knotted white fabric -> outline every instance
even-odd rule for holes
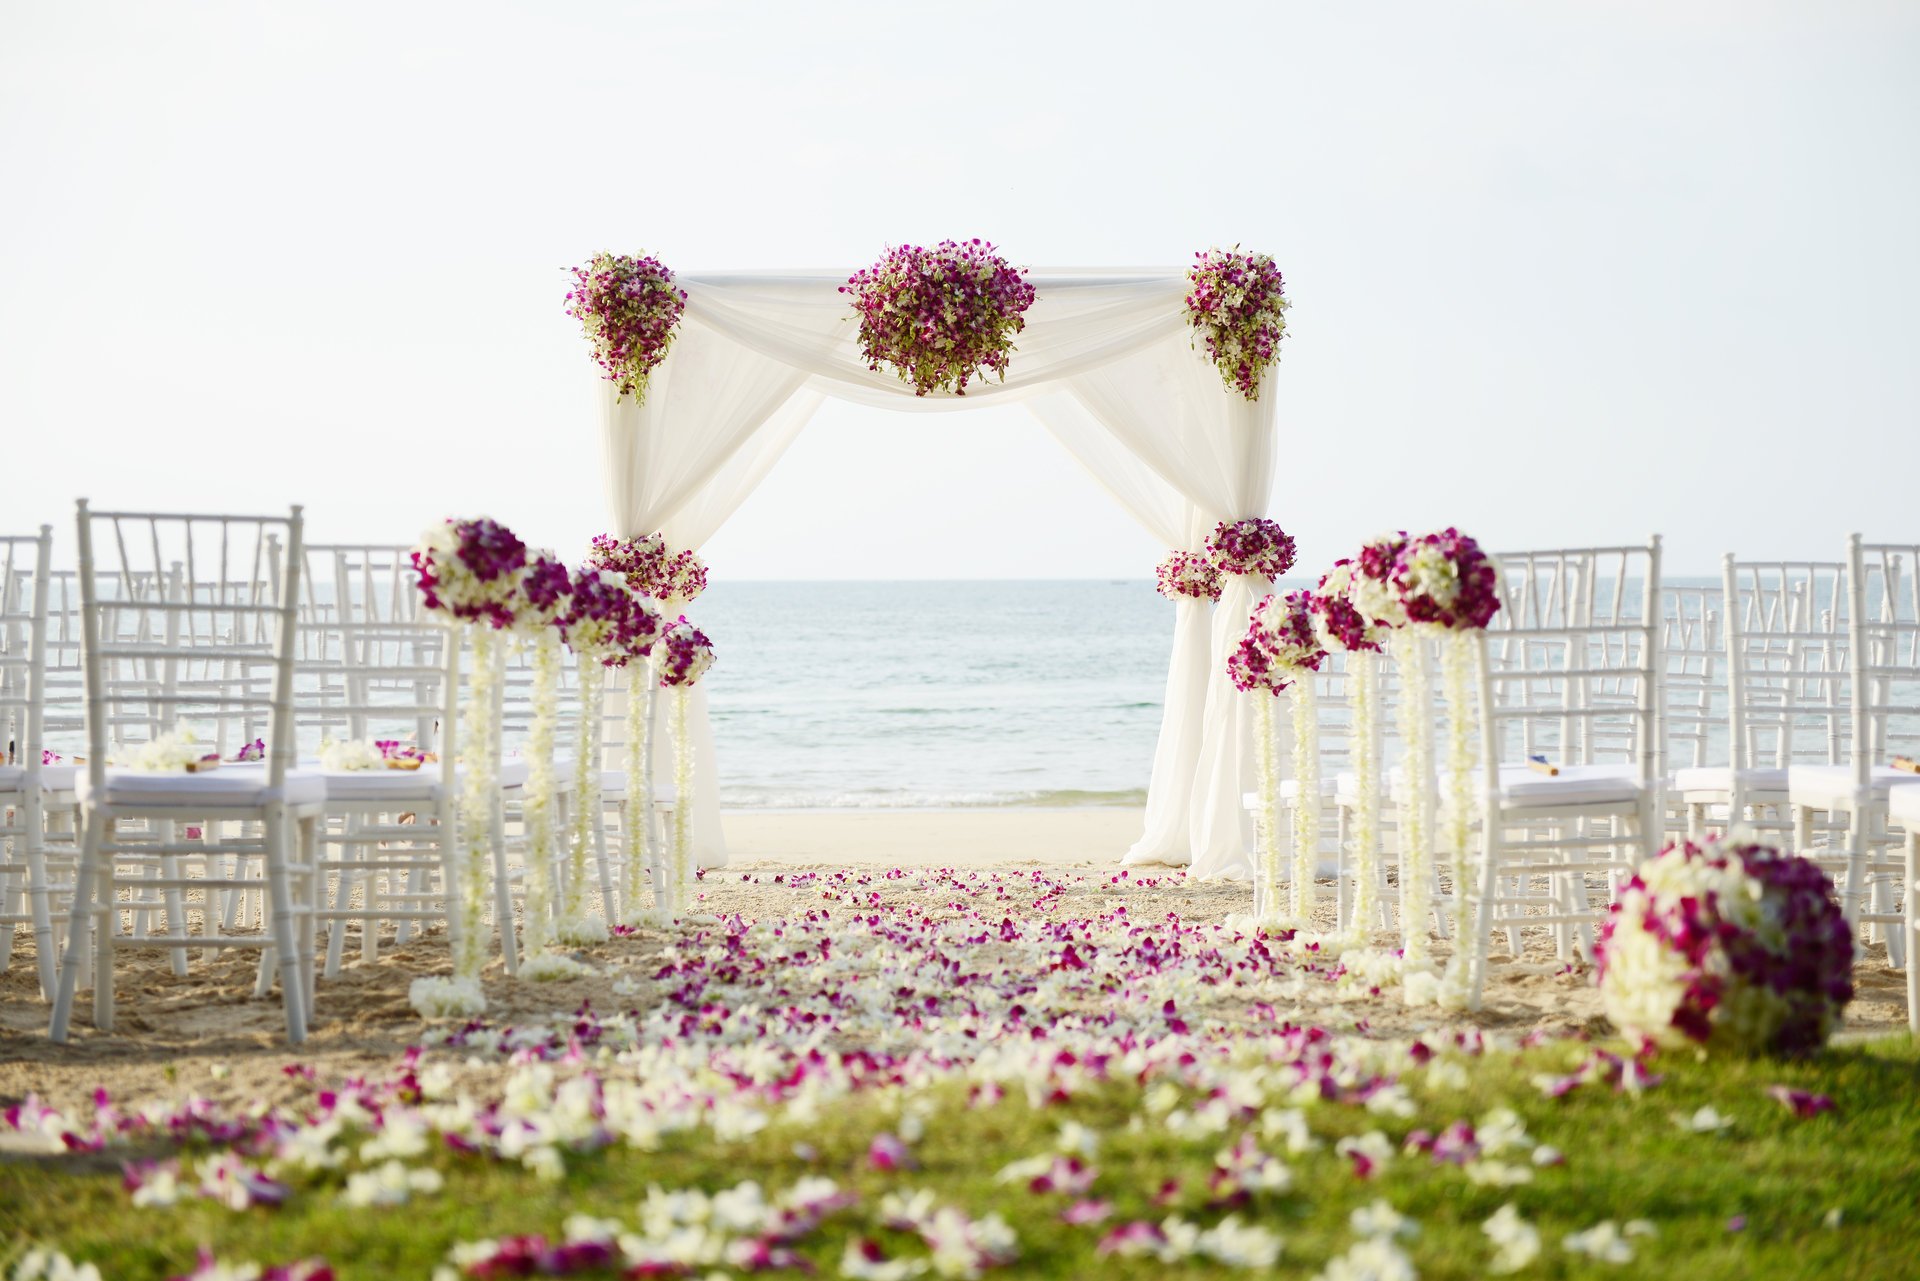
[[[676,548],[701,545],[758,485],[826,395],[892,409],[944,411],[1009,400],[1027,400],[1056,437],[1139,521],[1169,545],[1194,549],[1217,520],[1262,515],[1273,472],[1271,395],[1252,403],[1225,388],[1204,355],[1193,350],[1184,309],[1185,276],[1176,270],[1086,270],[1030,272],[1037,293],[1003,381],[972,382],[964,397],[940,390],[921,397],[887,370],[869,370],[857,347],[858,325],[848,296],[838,291],[851,272],[687,274],[679,279],[689,298],[673,348],[652,374],[645,403],[622,400],[602,381],[598,402],[615,530],[625,537],[661,530]],[[1193,862],[1201,875],[1246,874],[1251,836],[1239,799],[1250,766],[1244,703],[1225,681],[1224,664],[1264,584],[1232,579],[1218,608],[1183,601],[1176,609],[1175,649],[1149,796],[1147,830],[1127,861]],[[703,867],[724,863],[715,762],[705,703],[697,688],[691,726],[698,760],[694,789],[696,857]]]

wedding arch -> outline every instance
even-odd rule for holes
[[[1168,547],[1197,553],[1218,522],[1264,517],[1274,473],[1274,405],[1264,378],[1236,391],[1195,342],[1187,305],[1189,273],[1176,269],[1034,269],[1024,277],[1034,292],[1003,380],[975,380],[963,392],[920,389],[868,363],[845,289],[850,273],[827,271],[688,272],[673,280],[685,301],[669,350],[648,375],[640,400],[600,380],[597,403],[612,525],[623,538],[659,531],[676,547],[699,548],[755,490],[827,396],[883,408],[943,412],[1017,401],[1026,407],[1129,513]],[[1241,801],[1252,780],[1249,707],[1226,677],[1226,658],[1245,631],[1251,608],[1272,586],[1265,578],[1229,574],[1217,603],[1185,595],[1176,602],[1175,637],[1142,834],[1123,861],[1192,864],[1196,876],[1248,876],[1254,829]],[[691,715],[696,768],[692,811],[699,862],[709,867],[725,863],[715,754],[703,686],[694,688]]]

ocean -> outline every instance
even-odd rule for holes
[[[1144,803],[1161,712],[1175,609],[1145,580],[1129,581],[717,582],[687,611],[715,643],[719,662],[705,679],[717,745],[723,805],[774,808],[907,808]]]

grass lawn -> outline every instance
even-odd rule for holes
[[[1319,1274],[1360,1239],[1350,1215],[1380,1198],[1418,1226],[1397,1245],[1423,1278],[1485,1277],[1495,1249],[1480,1225],[1508,1202],[1540,1233],[1540,1252],[1517,1276],[1664,1275],[1683,1278],[1908,1277],[1920,1270],[1912,1229],[1920,1164],[1920,1054],[1907,1038],[1837,1048],[1810,1062],[1660,1059],[1654,1086],[1625,1091],[1598,1079],[1551,1098],[1535,1078],[1571,1071],[1596,1047],[1571,1039],[1518,1052],[1448,1053],[1398,1075],[1399,1088],[1366,1102],[1289,1097],[1283,1078],[1253,1070],[1245,1094],[1208,1112],[1205,1095],[1159,1076],[1143,1084],[1115,1071],[1060,1101],[1035,1104],[1017,1084],[989,1102],[956,1077],[849,1093],[811,1120],[774,1113],[766,1128],[728,1142],[706,1127],[665,1133],[653,1152],[618,1144],[568,1152],[557,1182],[495,1155],[455,1152],[436,1140],[413,1164],[444,1174],[444,1188],[395,1206],[342,1205],[340,1193],[358,1158],[332,1170],[280,1169],[291,1192],[283,1205],[236,1209],[190,1197],[168,1208],[135,1208],[122,1180],[121,1161],[177,1150],[145,1139],[95,1152],[10,1157],[0,1164],[0,1259],[33,1243],[54,1245],[112,1278],[164,1278],[188,1273],[202,1245],[228,1260],[327,1259],[341,1278],[431,1278],[456,1243],[526,1233],[560,1239],[567,1216],[581,1213],[638,1225],[648,1189],[719,1191],[752,1179],[771,1197],[805,1179],[826,1177],[857,1199],[830,1212],[791,1246],[824,1276],[840,1275],[848,1241],[870,1239],[908,1275],[934,1261],[920,1235],[883,1226],[885,1197],[924,1190],[976,1221],[998,1214],[1017,1241],[1017,1255],[992,1270],[998,1276],[1114,1278],[1245,1274],[1200,1250],[1183,1258],[1097,1248],[1118,1225],[1177,1217],[1205,1229],[1231,1213],[1280,1237],[1278,1275]],[[1476,1185],[1465,1166],[1407,1145],[1417,1129],[1439,1134],[1456,1121],[1478,1123],[1503,1106],[1524,1121],[1525,1139],[1473,1166],[1531,1180],[1514,1186]],[[995,1177],[1017,1159],[1056,1152],[1065,1122],[1086,1126],[1098,1147],[1078,1149],[1093,1181],[1077,1194]],[[1211,1187],[1218,1155],[1245,1136],[1291,1173],[1285,1190]],[[1600,1223],[1645,1219],[1655,1231],[1625,1239],[1633,1259],[1614,1263],[1568,1252],[1562,1239]],[[1379,1130],[1394,1153],[1363,1179],[1336,1140]],[[1834,1109],[1803,1119],[1766,1092],[1777,1084],[1831,1097]],[[1060,1214],[1076,1201],[1106,1202],[1108,1216],[1072,1226]],[[1732,1124],[1698,1133],[1675,1122],[1710,1106]],[[899,1162],[873,1159],[880,1135],[907,1135]],[[744,1275],[724,1261],[694,1265],[685,1275]],[[1284,1115],[1297,1106],[1312,1134],[1307,1148]],[[188,1167],[212,1146],[197,1140],[182,1150]],[[943,1259],[949,1275],[964,1275],[966,1264]]]

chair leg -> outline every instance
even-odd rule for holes
[[[1906,975],[1910,1031],[1920,1036],[1920,954],[1920,935],[1915,934],[1920,928],[1920,826],[1908,832],[1905,845],[1902,900],[1904,920],[1902,926],[1903,938],[1907,946]]]
[[[64,1044],[68,1039],[72,1006],[82,966],[82,957],[91,936],[88,926],[96,911],[95,900],[101,891],[98,866],[102,859],[100,847],[105,826],[104,815],[91,810],[85,816],[65,953],[59,971],[49,1030],[50,1040]]]
[[[314,1021],[316,1006],[316,915],[320,900],[319,854],[319,820],[313,816],[299,821],[300,862],[305,869],[301,874],[299,900],[302,910],[298,919],[299,957],[298,970],[304,995],[303,1012],[310,1027]]]
[[[1481,1007],[1489,962],[1490,939],[1493,928],[1498,865],[1500,860],[1501,831],[1498,811],[1490,806],[1482,822],[1481,858],[1478,873],[1478,903],[1471,917],[1473,935],[1468,968],[1469,987],[1468,1008],[1476,1011]],[[1469,940],[1460,940],[1458,946],[1469,947]]]
[[[306,1036],[305,1003],[305,986],[300,977],[298,949],[288,866],[291,852],[287,820],[284,810],[277,807],[266,818],[264,875],[270,906],[269,928],[272,941],[272,952],[279,971],[289,1040],[294,1045],[303,1042]]]
[[[27,893],[35,943],[36,960],[42,1000],[52,1001],[56,991],[58,967],[56,963],[55,944],[42,825],[43,821],[37,799],[30,798],[26,806],[26,818],[29,825],[26,841]]]
[[[511,881],[509,875],[505,829],[504,802],[496,793],[490,816],[490,828],[493,844],[493,864],[496,922],[506,969],[509,975],[517,975],[518,963],[517,940]]]

